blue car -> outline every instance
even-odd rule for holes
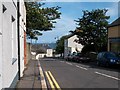
[[[97,56],[97,65],[102,65],[107,66],[114,65],[118,65],[119,64],[120,66],[120,56],[117,54],[113,52],[100,52]]]

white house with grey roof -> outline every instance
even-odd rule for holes
[[[53,49],[48,46],[50,45],[46,44],[36,44],[32,45],[32,52],[36,52],[36,59],[42,58],[45,57],[53,57]]]
[[[64,41],[64,58],[69,54],[73,53],[74,52],[81,52],[81,51],[83,47],[84,46],[75,42],[75,39],[77,39],[77,35],[73,35],[71,34],[69,35],[68,35],[66,39]]]

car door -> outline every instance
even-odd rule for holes
[[[104,52],[103,52],[99,54],[99,62],[102,64],[104,64],[104,58],[105,60],[104,56]]]
[[[103,56],[103,64],[106,64],[107,60],[108,62],[107,57],[107,53],[104,53]]]

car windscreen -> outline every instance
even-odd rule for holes
[[[118,57],[120,56],[114,53],[110,52],[111,53],[106,53],[106,56],[109,57]]]

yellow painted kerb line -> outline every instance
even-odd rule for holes
[[[46,76],[47,77],[52,89],[54,89],[55,88],[52,81],[49,76],[47,72],[48,71],[45,72]]]
[[[52,89],[54,88],[55,90],[55,88],[59,90],[61,90],[61,89],[57,82],[50,71],[44,73],[46,74],[46,75],[50,84]],[[54,85],[55,85],[55,86],[54,87]]]
[[[48,71],[48,72],[54,83],[57,88],[57,89],[61,90],[60,87],[55,79],[50,71]]]

